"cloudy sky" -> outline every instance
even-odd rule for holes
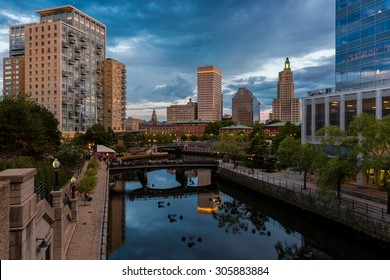
[[[106,25],[107,29],[107,57],[115,59],[126,64],[127,70],[127,116],[150,120],[153,109],[156,109],[159,121],[166,120],[166,107],[175,104],[185,104],[189,98],[197,101],[197,66],[214,65],[222,71],[224,100],[224,114],[231,114],[232,97],[239,87],[248,87],[261,102],[263,120],[268,118],[268,113],[272,107],[272,99],[276,97],[276,89],[278,72],[283,70],[285,58],[289,58],[294,75],[295,97],[305,97],[308,90],[318,89],[334,86],[335,1],[330,0],[145,0],[85,1],[9,0],[1,0],[0,11],[0,57],[8,57],[8,25],[40,21],[35,11],[70,4]]]

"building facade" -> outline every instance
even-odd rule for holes
[[[104,125],[105,129],[110,128],[115,132],[121,132],[126,130],[126,68],[125,64],[124,64],[112,59],[107,59],[104,61],[103,72],[104,81],[103,79],[104,90],[103,93],[104,102],[103,106],[104,110]],[[101,92],[97,92],[98,98],[101,94]],[[98,73],[102,72],[99,68]]]
[[[250,90],[246,88],[239,88],[235,94],[232,99],[232,120],[237,124],[247,125],[256,124],[260,123],[260,103]]]
[[[3,95],[8,97],[25,96],[25,69],[24,56],[13,57],[3,58]]]
[[[71,135],[78,131],[83,132],[96,123],[103,124],[104,110],[103,77],[102,72],[105,59],[106,33],[106,26],[88,15],[70,5],[36,11],[40,16],[40,22],[14,26],[10,26],[9,43],[10,41],[9,53],[10,57],[4,59],[4,73],[7,72],[7,79],[4,79],[3,93],[5,97],[11,94],[24,94],[52,112],[59,122],[59,130],[65,134]],[[22,74],[22,65],[19,65],[19,73],[9,73],[9,66],[16,65],[16,60],[21,63],[24,58],[24,70]],[[19,81],[19,89],[11,80]]]
[[[167,108],[167,122],[195,120],[197,119],[197,103],[194,102],[190,99],[188,103],[185,105],[172,105],[168,107]]]
[[[222,91],[222,76],[221,72],[217,67],[213,66],[200,66],[197,73],[198,79],[197,83],[198,89],[198,119],[206,121],[218,121],[222,119],[222,114],[223,110],[222,105],[223,100]]]
[[[283,71],[279,72],[277,87],[277,98],[273,99],[272,106],[272,112],[269,116],[269,120],[278,120],[286,122],[297,122],[301,121],[300,104],[300,98],[294,98],[294,88],[293,73],[291,69],[289,60],[290,59],[286,58],[284,69]]]
[[[354,89],[390,86],[389,80],[390,76],[390,1],[386,0],[355,0],[351,1],[341,0],[336,0],[336,90],[350,90]]]

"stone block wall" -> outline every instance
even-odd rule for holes
[[[10,202],[9,195],[9,181],[0,181],[0,237],[1,235],[0,242],[0,259],[3,260],[9,259],[9,200]]]

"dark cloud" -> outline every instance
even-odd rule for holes
[[[129,103],[135,103],[145,100],[152,102],[174,102],[192,95],[196,84],[196,68],[201,65],[215,65],[223,72],[224,106],[231,108],[231,95],[240,87],[248,87],[261,102],[263,108],[269,107],[276,96],[276,85],[277,71],[271,74],[262,69],[264,65],[277,64],[286,57],[301,57],[321,50],[334,48],[334,35],[335,7],[326,0],[307,1],[295,0],[264,0],[260,1],[246,0],[228,0],[220,1],[198,0],[159,0],[76,1],[72,2],[43,0],[38,2],[21,0],[3,2],[0,11],[14,12],[29,17],[34,16],[36,10],[71,4],[106,25],[107,29],[107,52],[108,56],[126,64],[128,86],[127,99]],[[328,57],[318,57],[316,65],[294,71],[296,97],[306,96],[306,90],[332,86],[334,82],[334,62],[330,62]],[[17,23],[0,13],[0,26]]]

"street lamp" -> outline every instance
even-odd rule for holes
[[[76,178],[73,176],[72,175],[71,181],[71,185],[72,197],[70,198],[74,199],[75,197],[75,187],[74,182],[75,184]]]
[[[55,172],[55,178],[54,191],[58,191],[59,190],[58,177],[58,169],[60,165],[60,162],[56,159],[55,159],[52,164]]]

